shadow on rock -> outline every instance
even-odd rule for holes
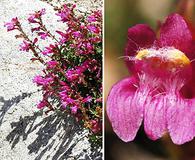
[[[0,102],[3,103],[3,104],[0,110],[0,124],[1,126],[4,117],[6,113],[13,105],[17,104],[22,100],[26,98],[31,96],[33,93],[22,93],[22,94],[8,100],[5,100],[3,96],[2,98],[0,95]]]
[[[44,118],[40,116],[42,116],[44,112],[37,112],[30,116],[20,117],[20,120],[17,122],[11,122],[11,126],[13,129],[6,138],[11,143],[11,147],[14,148],[17,143],[22,139],[23,141],[28,138],[28,146],[29,154],[33,153],[37,154],[35,160],[39,160],[46,156],[48,157],[45,159],[57,160],[65,160],[71,158],[72,160],[77,159],[84,160],[91,159],[95,160],[95,159],[99,160],[98,157],[102,157],[98,150],[89,155],[84,149],[77,157],[72,157],[72,152],[75,146],[86,137],[86,135],[80,125],[77,124],[72,116],[61,112],[54,113]],[[29,133],[35,132],[33,134]],[[32,139],[30,137],[33,135]],[[80,158],[85,157],[87,158]],[[30,138],[30,144],[29,142]],[[51,154],[49,154],[52,153],[52,157]]]

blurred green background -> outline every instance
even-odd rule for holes
[[[136,24],[143,23],[149,24],[154,30],[157,28],[157,22],[164,20],[166,16],[173,12],[177,12],[179,0],[111,0],[105,0],[105,60],[104,74],[105,80],[104,86],[105,90],[105,101],[109,91],[114,83],[129,75],[123,59],[119,58],[119,57],[124,55],[124,48],[126,43],[127,37],[127,32],[128,28]],[[191,160],[195,159],[195,148],[194,141],[185,144],[181,146],[177,146],[173,144],[168,136],[165,137],[157,141],[152,141],[147,138],[142,128],[139,132],[136,138],[133,142],[129,143],[122,142],[114,133],[106,116],[105,120],[106,122],[105,127],[105,150],[106,160]],[[193,2],[194,4],[194,0],[187,0]]]

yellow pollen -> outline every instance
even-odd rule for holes
[[[172,61],[176,64],[181,65],[189,65],[190,63],[190,61],[186,55],[182,52],[178,50],[174,50],[170,51],[170,52],[169,56],[171,61]]]
[[[149,59],[147,60],[154,59],[158,59],[158,61],[153,61],[157,63],[158,63],[160,59],[161,64],[162,63],[166,63],[173,64],[170,66],[175,67],[173,66],[182,67],[190,64],[190,61],[186,55],[182,52],[176,49],[165,49],[157,50],[151,49],[153,50],[146,49],[142,49],[144,50],[140,50],[135,57],[135,59],[140,60]]]
[[[149,54],[149,50],[145,49],[144,50],[140,50],[136,56],[135,58],[139,60],[145,59],[143,58],[145,57]]]

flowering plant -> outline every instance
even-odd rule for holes
[[[139,128],[144,120],[144,129],[149,138],[156,141],[169,131],[169,133],[172,140],[175,144],[182,144],[192,140],[195,136],[195,64],[194,60],[195,56],[195,43],[193,40],[192,35],[183,17],[177,14],[171,14],[162,25],[160,29],[160,33],[159,37],[148,25],[143,24],[139,24],[128,29],[128,40],[125,51],[125,60],[128,68],[132,75],[131,77],[128,77],[115,84],[111,90],[107,100],[107,114],[112,124],[113,129],[120,138],[125,142],[132,141],[135,137]]]
[[[65,4],[55,9],[59,18],[59,22],[63,23],[66,29],[60,30],[56,30],[56,34],[48,30],[43,22],[43,17],[46,12],[44,8],[29,15],[28,21],[31,25],[31,32],[33,33],[33,37],[28,36],[24,31],[18,17],[12,19],[11,22],[5,23],[8,31],[16,30],[20,33],[16,35],[16,38],[22,38],[23,42],[20,46],[20,50],[28,52],[32,50],[33,56],[31,59],[32,62],[37,61],[44,65],[44,67],[41,74],[34,77],[33,82],[40,86],[42,91],[43,99],[38,103],[37,107],[40,109],[44,109],[47,113],[51,111],[59,110],[63,112],[67,112],[75,116],[76,120],[82,123],[84,127],[88,128],[93,136],[101,138],[102,120],[102,29],[102,16],[100,11],[89,11],[89,13],[79,14],[75,4]],[[39,43],[49,41],[49,46],[40,47]]]

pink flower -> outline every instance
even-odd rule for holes
[[[56,48],[56,46],[51,44],[50,45],[49,47],[45,47],[45,48],[42,52],[43,55],[47,55],[53,53],[55,48]]]
[[[68,35],[66,34],[61,31],[57,30],[55,31],[63,37],[66,37]]]
[[[60,39],[60,43],[63,44],[68,41],[69,35],[60,31],[57,30],[56,32],[59,34],[60,34],[61,38]]]
[[[67,107],[67,103],[63,101],[60,103],[62,104],[61,107],[62,109],[66,109]]]
[[[90,102],[92,101],[92,97],[90,96],[88,96],[82,100],[83,103]]]
[[[69,97],[67,97],[66,100],[67,103],[70,104],[74,104],[75,100]]]
[[[86,45],[87,50],[90,52],[93,50],[93,47],[91,43],[87,42]]]
[[[66,77],[69,81],[73,81],[79,78],[84,71],[87,70],[88,66],[89,68],[89,61],[87,60],[83,62],[80,66],[76,66],[75,69],[70,69],[66,71]]]
[[[65,22],[69,21],[71,19],[72,15],[71,16],[72,12],[72,9],[76,8],[75,7],[74,5],[72,8],[68,7],[66,4],[62,6],[64,7],[60,10],[59,11],[56,15],[60,17],[62,19],[59,21]]]
[[[31,24],[32,23],[39,23],[39,18],[40,20],[41,16],[45,14],[45,9],[43,9],[34,13],[30,14],[30,18],[29,16],[28,20]]]
[[[37,108],[40,109],[42,109],[48,105],[48,102],[45,100],[40,101],[37,105]]]
[[[61,98],[62,99],[66,99],[68,96],[67,92],[68,91],[64,90],[59,93],[59,94]]]
[[[63,88],[66,90],[61,91],[59,94],[61,100],[62,106],[64,109],[65,109],[67,105],[75,105],[75,100],[70,97],[68,92],[69,91],[65,89],[67,88]]]
[[[101,123],[100,123],[96,120],[92,120],[90,121],[91,123],[91,129],[93,133],[97,133],[101,131],[102,125],[101,127]]]
[[[12,22],[8,22],[3,25],[6,27],[7,27],[7,31],[11,31],[17,29],[17,26],[19,23],[17,16],[16,18],[12,18],[11,21]]]
[[[97,100],[96,98],[96,102],[102,102],[102,98],[98,98]]]
[[[33,80],[33,82],[37,84],[37,85],[41,85],[46,86],[53,82],[53,78],[47,77],[49,78],[42,78],[44,77],[37,75],[39,76],[35,76]]]
[[[93,15],[88,16],[88,18],[87,19],[89,23],[99,21],[97,20],[101,19],[102,15],[101,11],[95,11],[91,14]]]
[[[55,68],[58,64],[58,62],[53,60],[52,60],[48,62],[47,63],[47,67],[50,69]]]
[[[39,32],[38,35],[38,37],[39,35],[41,39],[45,40],[49,35],[49,34],[44,32]]]
[[[89,23],[97,21],[96,20],[96,19],[94,15],[90,15],[90,17],[89,15],[87,19]]]
[[[98,34],[100,31],[101,30],[97,27],[93,25],[88,25],[87,28],[92,32]]]
[[[140,24],[128,29],[128,40],[125,52],[127,66],[132,75],[132,76],[124,79],[114,85],[109,94],[107,101],[107,114],[112,124],[113,129],[120,138],[125,142],[132,141],[135,137],[139,128],[144,120],[144,128],[146,133],[150,139],[155,140],[160,138],[168,131],[174,144],[182,144],[192,140],[195,135],[195,65],[192,60],[195,58],[195,45],[192,40],[192,36],[184,19],[179,14],[173,14],[168,17],[163,25],[162,25],[159,38],[156,37],[156,35],[148,25]]]
[[[78,49],[78,53],[82,55],[91,54],[95,51],[92,50],[94,49],[93,45],[89,42],[85,41],[84,42],[80,41],[82,42],[78,43],[79,44],[75,47]]]
[[[73,106],[69,109],[71,109],[71,113],[74,114],[76,114],[78,109],[79,108],[75,105],[76,106]]]
[[[66,72],[66,76],[69,81],[72,81],[78,79],[79,75],[77,72],[77,70],[71,69],[70,69]]]
[[[38,12],[41,17],[43,15],[46,14],[46,9],[44,8],[39,11]]]
[[[61,21],[63,22],[67,22],[69,19],[69,13],[67,12],[68,13],[64,12],[60,11],[62,12],[57,13],[56,15],[61,17]]]
[[[73,36],[77,38],[80,38],[81,36],[81,35],[80,31],[76,31],[72,33]]]
[[[31,32],[38,31],[40,31],[41,27],[35,27],[31,29]]]
[[[34,44],[36,44],[38,42],[38,38],[34,38],[33,43]]]
[[[24,40],[22,44],[20,44],[20,49],[21,51],[25,51],[28,52],[31,46],[32,45],[28,42]]]
[[[61,90],[64,91],[62,90],[69,91],[70,91],[70,88],[66,82],[62,81],[60,81],[60,85],[62,85]]]
[[[35,15],[33,14],[32,13],[28,19],[29,22],[32,23],[38,23],[38,21],[36,19]]]
[[[102,39],[99,37],[92,37],[94,38],[90,38],[90,41],[94,43],[100,43]]]

